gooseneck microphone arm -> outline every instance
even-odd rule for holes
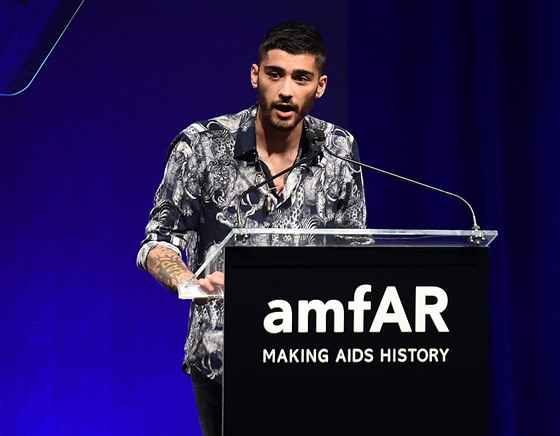
[[[442,193],[460,200],[469,208],[472,218],[473,223],[472,230],[478,231],[481,229],[477,223],[476,216],[473,208],[467,200],[456,194],[430,185],[375,167],[369,165],[334,153],[326,147],[326,140],[324,132],[320,131],[316,131],[309,135],[309,139],[315,141],[319,146],[321,148],[334,157],[356,165],[370,169],[377,172],[420,186]]]

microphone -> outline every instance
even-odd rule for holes
[[[316,153],[317,156],[322,154],[322,148],[325,147],[326,139],[325,134],[323,130],[316,130],[318,131],[311,130],[306,131],[306,137],[310,145],[310,147],[313,153]]]
[[[473,223],[472,230],[476,233],[471,237],[471,241],[478,244],[485,238],[477,222],[474,210],[470,203],[462,197],[456,194],[425,183],[408,178],[361,162],[342,156],[336,154],[329,149],[326,145],[325,133],[321,130],[308,132],[308,139],[316,143],[319,148],[324,150],[334,157],[353,164],[402,180],[407,182],[433,190],[458,199],[466,205],[470,211]]]
[[[244,197],[263,186],[270,183],[277,178],[289,172],[298,167],[316,159],[321,153],[321,146],[315,142],[313,142],[315,147],[310,155],[295,162],[289,167],[272,176],[267,178],[261,182],[251,186],[247,189],[239,196],[236,209],[237,219],[236,228],[240,228],[244,227],[245,222],[241,218],[241,203]],[[309,140],[309,134],[314,132],[308,132],[307,136]],[[310,144],[313,143],[310,140]]]

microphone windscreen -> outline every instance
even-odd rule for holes
[[[313,143],[317,140],[318,136],[316,132],[312,130],[308,130],[306,134],[306,137],[309,142],[309,143]]]

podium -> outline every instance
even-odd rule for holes
[[[361,230],[341,229],[311,230],[274,229],[234,229],[214,254],[225,263],[225,284],[223,426],[223,436],[304,435],[408,435],[487,435],[488,331],[488,281],[490,244],[497,235],[497,231],[421,230]]]

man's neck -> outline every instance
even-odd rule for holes
[[[260,159],[264,161],[273,175],[291,166],[294,162],[297,156],[301,138],[303,122],[299,124],[294,130],[287,132],[280,131],[275,129],[263,129],[262,126],[257,126],[256,133],[256,148]]]
[[[294,129],[286,132],[271,128],[265,129],[259,122],[256,127],[256,139],[257,151],[263,158],[274,155],[281,157],[293,155],[294,151],[298,150],[301,138],[303,123],[301,123]]]

